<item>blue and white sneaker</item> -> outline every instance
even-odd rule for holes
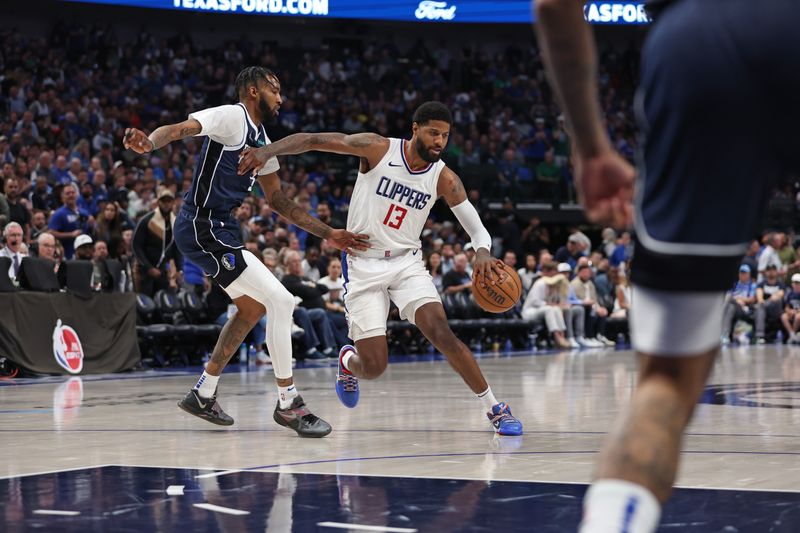
[[[359,391],[358,378],[345,368],[342,363],[342,359],[348,350],[355,353],[355,348],[351,345],[345,345],[340,350],[337,377],[335,385],[335,389],[338,397],[342,404],[349,408],[353,408],[357,405],[359,398]]]
[[[523,434],[523,430],[521,422],[512,415],[509,407],[505,402],[500,402],[492,407],[491,412],[487,412],[487,416],[494,427],[497,434],[507,436],[518,436]]]

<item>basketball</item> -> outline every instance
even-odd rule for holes
[[[501,313],[509,310],[519,301],[522,291],[522,283],[516,271],[504,263],[503,267],[505,274],[501,280],[496,281],[495,285],[486,285],[484,288],[480,283],[473,280],[473,294],[476,301],[481,308],[488,312],[495,313]]]

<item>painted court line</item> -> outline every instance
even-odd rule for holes
[[[78,511],[51,510],[41,509],[33,510],[33,514],[40,515],[68,516],[77,516],[82,513]]]
[[[184,494],[184,485],[169,485],[166,490],[166,494],[171,496],[182,495]]]
[[[364,531],[386,532],[393,533],[415,533],[419,530],[412,528],[402,528],[379,526],[375,526],[355,524],[334,522],[321,522],[316,524],[319,527],[324,527],[340,529]]]
[[[199,508],[215,512],[239,516],[244,515],[249,515],[251,512],[247,511],[229,508],[207,503],[197,503],[192,506]]]

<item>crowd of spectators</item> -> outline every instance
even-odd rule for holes
[[[422,101],[434,99],[447,103],[454,113],[453,133],[443,157],[463,178],[493,238],[493,253],[511,263],[523,257],[520,270],[526,293],[520,312],[545,319],[559,346],[607,344],[604,330],[607,319],[623,318],[631,303],[625,268],[632,254],[631,235],[605,230],[594,247],[586,235],[574,231],[562,246],[538,217],[522,218],[510,199],[536,199],[555,203],[574,200],[570,164],[570,141],[562,118],[546,85],[538,50],[532,43],[501,48],[434,45],[420,41],[403,50],[390,39],[354,41],[307,51],[243,38],[209,49],[186,33],[162,38],[143,32],[123,43],[113,28],[58,21],[47,36],[29,35],[16,29],[0,28],[0,227],[4,227],[4,254],[12,258],[11,274],[16,274],[20,258],[29,253],[58,261],[75,257],[121,260],[127,287],[147,294],[180,286],[208,294],[211,285],[195,265],[183,261],[172,243],[171,222],[196,168],[202,138],[175,142],[144,158],[122,148],[123,130],[131,125],[149,132],[159,125],[181,121],[192,111],[235,101],[233,78],[243,65],[258,64],[274,70],[281,79],[284,103],[276,123],[267,127],[273,140],[298,131],[376,132],[388,136],[408,137],[412,112]],[[278,217],[257,190],[236,212],[246,246],[259,256],[301,302],[296,320],[307,334],[305,350],[312,357],[325,357],[346,334],[341,303],[341,266],[329,244]],[[334,227],[343,227],[358,165],[346,157],[308,154],[282,160],[281,176],[284,188],[303,208]],[[603,51],[600,63],[601,100],[608,134],[624,157],[632,158],[637,144],[631,107],[637,71],[636,49]],[[471,251],[466,234],[447,217],[445,209],[435,209],[422,234],[423,249],[436,284],[444,292],[468,290]],[[780,256],[782,275],[798,268],[797,259],[770,240],[759,256]],[[753,257],[744,259],[754,273],[767,270]],[[487,210],[487,199],[502,199],[501,211]],[[559,315],[547,309],[553,304],[563,310]]]

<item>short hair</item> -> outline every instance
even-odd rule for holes
[[[269,69],[258,66],[249,66],[240,71],[235,80],[235,87],[237,94],[241,97],[249,86],[253,85],[257,86],[258,81],[263,80],[261,81],[269,82],[269,78],[278,79],[277,75]]]
[[[412,121],[420,125],[424,125],[433,120],[442,121],[452,125],[453,121],[451,112],[443,103],[436,101],[428,101],[419,106],[414,113]]]
[[[18,223],[13,221],[5,225],[3,232],[3,236],[7,236],[10,230],[15,228],[19,228],[20,231],[24,231],[23,230],[22,226]]]

